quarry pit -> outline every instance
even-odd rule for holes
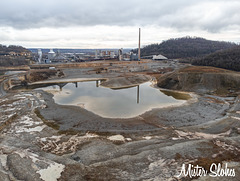
[[[1,112],[0,129],[1,133],[0,160],[0,180],[26,180],[32,181],[49,180],[53,181],[78,180],[207,180],[238,180],[240,172],[240,115],[239,88],[240,82],[239,73],[210,67],[196,67],[177,63],[158,61],[160,62],[147,61],[143,62],[125,62],[121,63],[109,62],[86,63],[77,65],[56,65],[54,70],[49,70],[47,65],[31,67],[28,71],[10,75],[1,76],[0,102]],[[75,83],[89,80],[93,81],[104,80],[100,85],[108,88],[117,89],[140,85],[151,80],[153,86],[168,95],[175,98],[185,96],[186,102],[179,106],[174,106],[152,109],[132,118],[106,118],[98,115],[80,106],[64,105],[57,104],[53,98],[54,94],[36,89],[43,86],[56,85],[60,86],[66,83]],[[235,171],[235,177],[219,177],[213,178],[208,175],[204,177],[178,177],[183,164],[201,165],[204,169],[209,170],[212,163],[226,165]]]

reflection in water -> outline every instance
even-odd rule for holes
[[[56,91],[52,86],[41,88],[47,91],[51,91],[54,95],[54,99],[56,103],[66,105],[78,105],[103,117],[118,118],[127,118],[136,116],[154,108],[167,107],[165,106],[177,105],[181,104],[185,102],[184,100],[178,100],[172,97],[166,95],[157,89],[150,86],[152,84],[149,82],[145,83],[138,86],[122,89],[112,89],[99,86],[99,81],[94,81],[90,82],[79,82],[74,84],[70,83],[64,85],[62,84],[58,84],[60,91]]]
[[[138,85],[137,88],[137,104],[139,104],[139,93],[140,85]]]
[[[182,93],[174,91],[165,90],[161,90],[161,93],[162,91],[165,95],[170,96],[171,96],[176,99],[181,100],[187,100],[191,99],[191,96],[190,95],[186,93]]]
[[[97,79],[96,83],[96,87],[99,87],[99,81]]]
[[[68,84],[66,83],[62,83],[58,84],[58,85],[60,89],[61,92],[62,90],[62,88],[66,85]]]

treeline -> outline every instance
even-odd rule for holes
[[[214,53],[210,54],[203,58],[193,59],[192,62],[193,66],[194,65],[211,66],[216,67],[228,69],[238,71],[240,71],[240,46],[238,46],[225,50],[218,51]]]
[[[0,44],[0,55],[10,55],[11,51],[13,54],[13,52],[17,54],[28,53],[30,53],[30,51],[25,48],[21,46],[11,45],[7,46],[3,45]]]
[[[144,56],[161,54],[165,56],[170,59],[183,58],[202,57],[206,55],[214,52],[218,50],[227,49],[236,46],[236,44],[235,43],[219,41],[215,41],[207,40],[203,38],[193,37],[185,37],[181,38],[178,38],[166,40],[159,44],[154,44],[148,45],[141,49],[141,56]]]
[[[1,45],[0,43],[0,66],[14,66],[25,65],[29,64],[31,57],[31,52],[25,48],[21,46],[9,45],[10,46]]]

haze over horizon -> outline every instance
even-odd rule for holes
[[[20,45],[29,48],[79,48],[83,49],[106,48],[136,48],[138,43],[138,28],[142,27],[142,46],[154,43],[160,43],[164,40],[186,36],[196,36],[212,40],[227,41],[238,43],[240,42],[240,10],[240,1],[236,0],[214,0],[210,1],[206,0],[180,0],[176,1],[160,0],[124,0],[120,1],[114,0],[92,0],[84,1],[70,0],[66,1],[62,0],[37,0],[33,1],[29,0],[1,0],[0,5],[1,9],[0,14],[0,44],[13,45]]]

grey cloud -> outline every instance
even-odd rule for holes
[[[226,27],[236,25],[240,26],[239,17],[240,19],[240,3],[236,0],[230,0],[226,1],[222,0],[214,0],[210,1],[206,0],[180,0],[176,1],[162,0],[99,0],[51,0],[45,1],[41,0],[1,0],[0,5],[1,9],[0,14],[0,26],[9,26],[18,29],[24,29],[44,27],[55,27],[78,26],[107,25],[115,25],[126,26],[137,25],[141,26],[152,25],[156,25],[164,27],[172,27],[180,30],[185,29],[198,28],[214,32]],[[214,18],[208,17],[203,18],[205,12],[211,11],[211,8],[215,8],[215,6],[221,8],[218,15]],[[209,2],[211,6],[207,6]]]

